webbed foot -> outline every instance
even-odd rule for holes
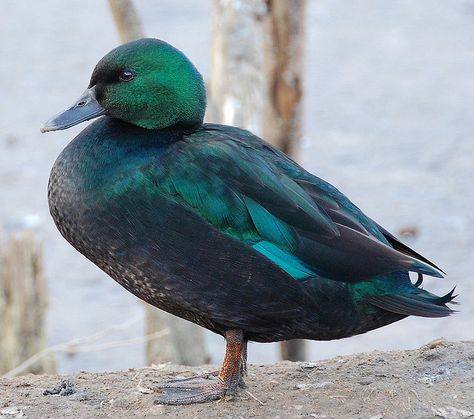
[[[207,402],[219,399],[227,395],[231,395],[235,394],[236,388],[228,388],[218,376],[214,375],[209,375],[205,376],[201,376],[184,379],[166,381],[161,383],[157,386],[161,391],[161,396],[154,402],[158,404],[178,405]]]
[[[243,340],[243,331],[235,330],[226,331],[226,353],[222,367],[219,373],[210,373],[188,378],[171,380],[160,383],[157,387],[162,393],[154,403],[158,404],[179,405],[208,402],[226,397],[235,395],[239,388],[246,388],[241,375],[246,372],[246,368],[242,368],[246,363],[246,341]]]

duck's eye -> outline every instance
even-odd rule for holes
[[[126,82],[132,80],[134,77],[134,73],[128,70],[122,70],[119,74],[119,80],[122,81]]]

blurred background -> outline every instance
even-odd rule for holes
[[[441,336],[452,340],[473,339],[474,297],[474,89],[474,0],[418,1],[401,0],[379,1],[306,0],[293,2],[302,5],[290,25],[294,35],[290,66],[300,77],[291,122],[295,135],[287,149],[305,168],[336,186],[369,215],[449,273],[446,280],[425,278],[426,287],[441,295],[456,285],[460,313],[442,320],[411,318],[361,336],[330,342],[307,342],[305,358],[314,360],[361,351],[414,348]],[[0,301],[0,335],[13,354],[29,348],[24,357],[48,355],[49,361],[43,369],[65,372],[115,370],[143,366],[150,362],[150,342],[159,347],[167,337],[159,331],[173,326],[169,319],[159,318],[154,327],[142,303],[73,249],[58,233],[49,215],[47,204],[47,183],[50,170],[57,155],[85,125],[43,136],[38,130],[44,121],[73,102],[87,86],[95,62],[121,42],[117,17],[106,0],[44,0],[40,2],[3,0],[0,21],[0,217],[4,291]],[[267,58],[259,49],[269,42],[261,25],[272,2],[254,1],[250,11],[245,9],[246,1],[137,0],[134,4],[144,34],[165,40],[180,49],[192,60],[213,90],[207,120],[246,125],[258,133],[267,132],[272,113],[238,122],[239,107],[230,109],[221,98],[232,96],[232,89],[243,90],[237,83],[255,82],[263,87],[267,69],[263,65],[261,74],[250,66]],[[249,349],[250,363],[271,363],[281,358],[278,344],[252,344]],[[219,365],[224,349],[222,338],[205,331],[201,346],[205,354],[204,360]],[[36,335],[38,343],[27,345],[18,338],[23,332],[8,331],[18,320],[29,316],[28,324],[22,328]],[[233,63],[235,69],[222,83],[218,57]],[[265,111],[265,94],[249,104]],[[28,308],[6,309],[14,298]],[[33,285],[13,278],[31,276]],[[6,373],[16,365],[9,364],[0,373]],[[240,49],[231,55],[237,41]],[[38,313],[31,307],[39,301]]]

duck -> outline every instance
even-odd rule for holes
[[[158,403],[175,405],[206,402],[236,395],[245,384],[248,342],[275,342],[297,338],[323,341],[344,338],[364,333],[411,316],[438,318],[451,315],[454,289],[441,297],[421,288],[424,276],[443,277],[445,273],[432,262],[410,248],[365,214],[334,186],[310,173],[282,152],[249,131],[236,127],[204,122],[206,91],[200,72],[182,52],[162,40],[147,38],[120,45],[104,56],[95,67],[86,90],[73,105],[48,120],[42,128],[43,132],[66,129],[82,122],[96,119],[74,138],[59,155],[51,171],[48,188],[48,198],[50,213],[61,235],[77,250],[135,296],[158,308],[203,327],[224,337],[227,349],[219,372],[183,379],[169,380],[158,384]],[[419,278],[413,284],[409,274]]]

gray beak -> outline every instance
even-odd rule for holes
[[[46,132],[66,129],[85,121],[98,117],[107,113],[107,110],[100,105],[96,99],[95,94],[95,85],[94,87],[87,89],[71,107],[54,116],[46,122],[41,129],[41,132]]]

